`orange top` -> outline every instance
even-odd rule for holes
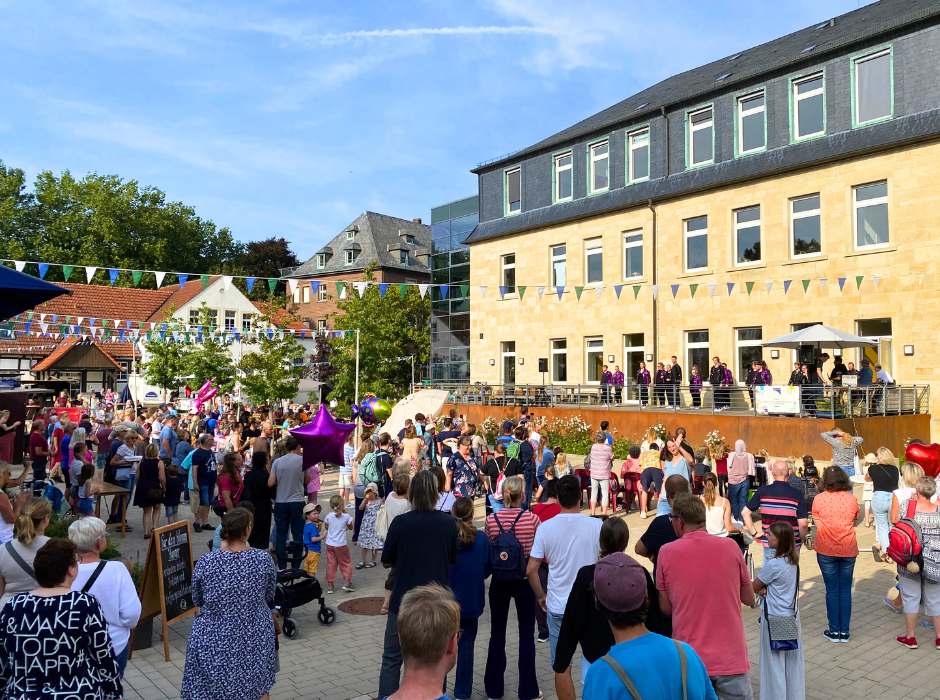
[[[812,514],[817,530],[814,547],[817,554],[839,557],[857,557],[859,553],[854,524],[859,515],[858,502],[852,492],[833,492],[827,491],[817,495],[813,501]]]

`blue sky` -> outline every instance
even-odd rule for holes
[[[482,161],[531,144],[666,77],[856,8],[859,0],[793,0],[778,2],[668,0],[664,2],[523,0],[373,2],[369,1],[181,2],[130,0],[25,3],[18,0],[0,0],[0,86],[4,108],[0,112],[0,159],[33,177],[41,170],[112,173],[160,188],[245,241],[284,235],[304,260],[364,210],[427,220],[432,207],[476,192],[476,178],[468,170]]]

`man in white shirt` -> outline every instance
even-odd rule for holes
[[[581,489],[579,479],[569,474],[557,480],[558,499],[561,507],[560,514],[542,523],[537,530],[531,551],[526,573],[539,605],[547,612],[551,658],[551,663],[554,664],[557,641],[567,601],[580,567],[596,563],[599,556],[599,537],[602,521],[580,513]],[[542,588],[538,572],[543,557],[548,561],[548,595]]]
[[[893,377],[885,370],[884,370],[880,364],[875,364],[876,378],[876,383],[886,385],[890,385],[895,383]]]

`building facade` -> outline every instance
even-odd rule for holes
[[[432,287],[431,348],[430,378],[435,381],[467,383],[470,378],[470,354],[469,247],[464,241],[477,225],[479,220],[477,195],[432,208],[431,213],[432,254],[430,260],[431,280],[434,285],[448,285],[449,289],[446,300],[438,287]]]
[[[308,328],[318,331],[333,330],[332,318],[337,312],[337,301],[346,298],[346,286],[365,279],[365,269],[372,268],[373,282],[399,284],[424,284],[430,281],[428,259],[431,243],[430,227],[423,224],[420,218],[411,221],[366,211],[300,267],[293,270],[286,270],[284,275],[294,287],[292,295],[299,316]]]
[[[940,227],[934,215],[940,188],[933,174],[940,162],[940,54],[940,6],[917,0],[885,0],[671,78],[518,153],[478,168],[481,222],[469,237],[473,293],[487,287],[471,304],[471,380],[489,382],[542,383],[538,359],[549,360],[545,381],[567,384],[597,384],[602,364],[619,365],[630,379],[640,361],[655,362],[677,356],[686,373],[696,363],[706,376],[713,356],[726,360],[739,380],[750,359],[765,358],[777,383],[785,383],[795,360],[812,359],[814,347],[769,354],[762,342],[817,322],[875,339],[877,347],[863,353],[880,362],[898,383],[940,386],[940,353],[930,341],[937,332]],[[857,364],[863,355],[852,350],[844,358]]]

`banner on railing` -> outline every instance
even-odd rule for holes
[[[779,414],[800,415],[800,391],[798,386],[753,386],[756,412],[762,414]]]

